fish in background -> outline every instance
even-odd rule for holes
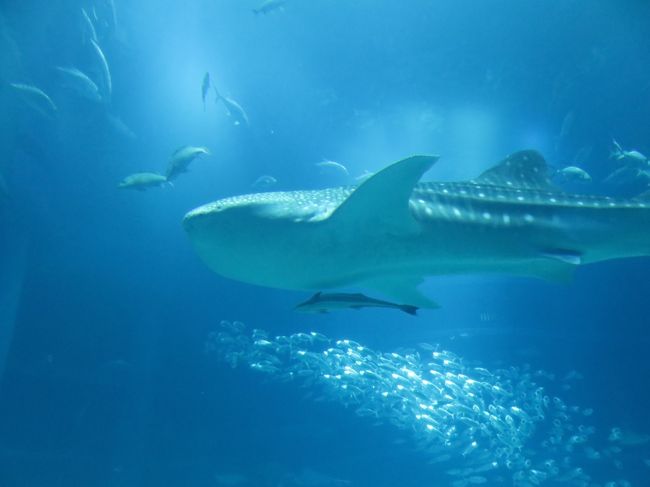
[[[169,181],[176,179],[179,175],[188,171],[189,164],[196,158],[202,155],[210,155],[209,150],[205,147],[183,146],[173,153],[167,169],[166,178]]]
[[[115,132],[128,139],[133,140],[137,139],[137,135],[130,129],[120,117],[107,113],[106,115],[106,119],[109,125]]]
[[[140,191],[143,191],[150,188],[158,188],[162,187],[166,184],[171,184],[166,177],[160,174],[152,172],[141,172],[132,174],[126,177],[118,184],[118,188],[125,189],[132,189]]]
[[[648,158],[637,150],[624,150],[617,141],[613,139],[612,142],[613,146],[610,154],[610,158],[613,159],[622,165],[630,167],[635,167],[641,169],[649,169],[649,162]]]
[[[571,182],[588,183],[592,181],[592,178],[588,172],[581,168],[576,166],[567,166],[563,168],[556,171],[554,175],[554,178],[562,182]]]
[[[327,169],[328,168],[334,169],[348,176],[349,176],[349,172],[347,168],[342,164],[332,160],[324,159],[323,161],[316,163],[317,168],[318,167]]]
[[[439,346],[426,344],[427,354],[410,349],[389,351],[378,350],[350,339],[331,339],[320,333],[313,332],[276,336],[258,328],[249,331],[242,322],[222,322],[218,329],[210,333],[204,349],[232,368],[243,367],[281,383],[295,383],[345,406],[346,410],[381,427],[389,426],[396,433],[407,436],[419,456],[449,476],[448,481],[431,484],[458,487],[508,485],[527,487],[540,485],[607,486],[631,485],[626,481],[606,482],[614,474],[620,474],[617,460],[609,455],[623,452],[631,457],[647,458],[647,453],[638,454],[621,442],[618,434],[603,455],[593,455],[603,442],[588,418],[594,411],[579,404],[571,404],[555,393],[558,383],[550,373],[525,366],[484,367],[478,362],[458,355]],[[345,480],[322,483],[305,479],[302,483],[280,482],[271,485],[290,487],[298,485],[348,485]],[[648,441],[642,434],[633,439],[635,445]]]
[[[295,307],[296,311],[311,313],[327,313],[334,310],[348,309],[377,308],[388,308],[397,309],[411,315],[416,315],[418,307],[406,304],[397,304],[386,301],[375,299],[359,293],[327,293],[317,292],[311,298]]]
[[[216,96],[216,100],[217,104],[220,100],[224,104],[229,116],[232,118],[234,125],[238,125],[249,126],[249,121],[248,116],[243,108],[238,102],[231,98],[221,95],[217,88],[213,86],[214,91]]]
[[[252,183],[251,187],[255,189],[267,189],[277,184],[277,179],[270,175],[263,175],[258,178]]]
[[[206,100],[207,94],[209,90],[210,84],[210,76],[209,72],[206,72],[203,78],[202,83],[201,89],[202,95],[203,108],[205,112],[206,106]]]
[[[110,100],[112,95],[112,83],[110,71],[108,63],[104,53],[98,43],[91,39],[90,43],[93,49],[96,59],[97,66],[100,71],[101,79],[102,97],[107,104]]]
[[[282,10],[286,4],[286,0],[265,0],[256,8],[252,10],[254,14],[267,14],[277,10]]]
[[[92,20],[85,9],[82,6],[81,10],[82,34],[83,43],[85,44],[91,41],[98,42],[98,39],[96,30]]]
[[[81,97],[93,102],[97,103],[102,101],[102,96],[96,83],[87,75],[78,69],[73,67],[68,68],[64,67],[56,67],[55,69],[60,73],[64,87],[69,89]]]
[[[640,192],[645,191],[650,183],[650,164],[646,156],[636,150],[624,150],[616,140],[612,140],[612,149],[610,153],[610,159],[612,159],[620,166],[607,176],[602,182],[606,185],[614,186],[620,189],[626,189],[632,192]]]
[[[50,97],[41,89],[33,85],[18,83],[9,83],[10,86],[19,94],[21,99],[29,106],[47,118],[53,118],[58,110],[57,107]]]

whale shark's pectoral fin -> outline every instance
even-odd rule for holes
[[[402,304],[412,305],[421,308],[435,309],[440,307],[439,304],[423,295],[417,288],[423,282],[423,278],[416,276],[399,276],[397,277],[381,277],[376,279],[364,281],[361,286],[371,288],[385,295],[391,299]]]
[[[550,175],[551,171],[542,155],[538,152],[534,150],[524,150],[513,153],[495,166],[485,171],[477,178],[471,182],[480,184],[484,184],[550,191],[560,191],[551,181]]]
[[[409,209],[409,200],[415,186],[426,171],[438,160],[439,156],[426,156],[418,155],[401,160],[380,171],[366,180],[334,211],[328,220],[334,223],[370,226],[395,234],[403,234],[418,233],[419,225],[412,215]]]

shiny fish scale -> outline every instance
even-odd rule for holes
[[[484,368],[466,365],[460,357],[448,351],[435,351],[423,360],[417,353],[384,353],[375,351],[350,340],[331,341],[319,333],[299,333],[289,336],[271,337],[261,330],[255,330],[249,335],[241,323],[222,322],[220,330],[212,333],[206,344],[206,351],[217,355],[232,367],[244,365],[282,380],[297,380],[306,386],[321,388],[326,396],[354,410],[357,415],[388,424],[410,433],[415,445],[435,463],[462,459],[463,468],[446,471],[455,479],[451,485],[464,486],[495,482],[500,477],[509,476],[515,486],[528,487],[550,482],[576,486],[589,486],[591,479],[580,462],[604,461],[595,445],[590,444],[595,428],[580,423],[586,418],[578,407],[568,407],[560,397],[552,397],[535,380],[549,378],[548,374],[515,367],[490,371]]]

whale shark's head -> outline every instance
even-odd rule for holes
[[[358,186],[331,188],[321,190],[259,193],[222,199],[192,210],[185,216],[183,224],[199,256],[214,271],[226,277],[242,281],[276,288],[309,290],[332,288],[368,277],[377,259],[367,258],[369,242],[374,242],[386,235],[405,236],[419,233],[419,225],[409,210],[409,199],[415,185],[423,173],[438,159],[434,156],[414,156],[387,167]]]
[[[183,225],[200,257],[213,271],[230,278],[268,286],[294,288],[295,284],[289,283],[289,269],[307,256],[304,247],[300,248],[306,229],[327,219],[341,202],[352,192],[353,188],[334,188],[321,191],[272,192],[244,195],[222,199],[196,208],[185,215]]]

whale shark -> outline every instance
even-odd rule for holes
[[[568,282],[578,266],[613,259],[650,255],[650,196],[644,195],[629,199],[565,192],[551,182],[552,171],[536,150],[523,150],[510,155],[475,179],[457,182],[419,182],[440,157],[429,155],[416,155],[391,164],[358,185],[306,191],[269,192],[229,197],[198,207],[185,215],[183,225],[197,253],[212,270],[225,277],[267,287],[307,291],[318,291],[353,287],[372,289],[401,302],[422,307],[435,307],[436,303],[418,291],[418,286],[427,276],[465,274],[501,274],[535,277],[555,282]]]

